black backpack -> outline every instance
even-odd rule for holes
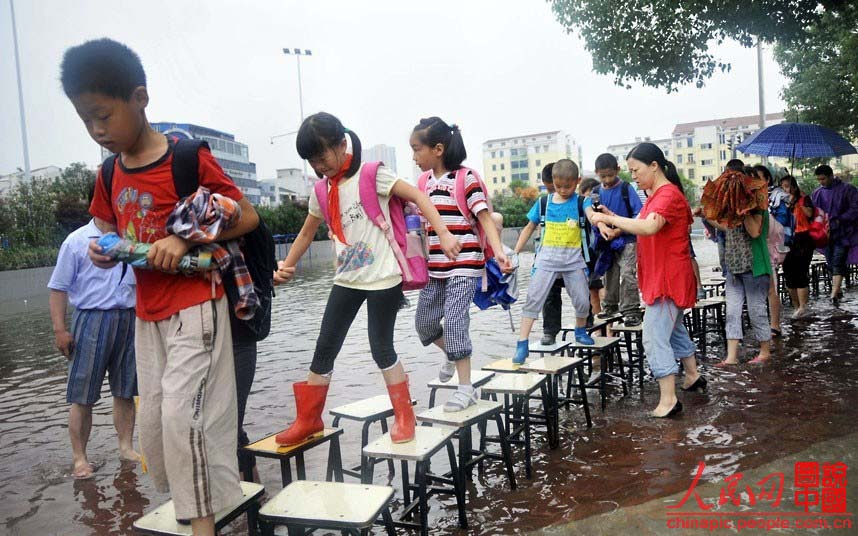
[[[258,227],[242,237],[240,246],[260,304],[250,320],[241,320],[234,317],[233,307],[229,307],[234,335],[237,328],[260,341],[269,335],[271,323],[271,306],[274,295],[273,273],[277,268],[273,235],[260,217]],[[171,169],[175,189],[180,200],[195,192],[199,186],[199,151],[201,147],[210,148],[204,140],[168,138],[173,154]],[[112,205],[112,179],[117,155],[110,155],[102,164],[101,175],[108,197]],[[224,287],[231,306],[238,301],[238,290],[232,277],[224,277]]]

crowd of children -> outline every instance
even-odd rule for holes
[[[689,234],[693,218],[676,170],[656,145],[642,142],[629,153],[627,163],[639,190],[619,178],[620,163],[610,154],[599,155],[595,163],[598,180],[583,180],[577,163],[565,158],[545,168],[542,178],[549,193],[534,202],[513,252],[503,244],[485,185],[476,171],[462,166],[467,154],[459,127],[434,116],[419,120],[409,139],[415,162],[423,172],[416,187],[398,178],[381,163],[361,161],[360,138],[330,113],[317,113],[304,120],[297,134],[297,150],[321,179],[310,195],[308,216],[294,244],[273,275],[276,284],[288,283],[321,224],[326,222],[336,249],[337,266],[306,381],[294,383],[297,419],[275,438],[280,445],[293,445],[323,431],[322,415],[336,359],[358,310],[367,302],[370,351],[384,378],[396,417],[390,435],[395,443],[414,439],[415,423],[406,369],[394,346],[394,323],[404,300],[403,289],[420,288],[414,328],[423,346],[435,345],[442,352],[438,378],[445,383],[457,377],[458,385],[443,410],[457,413],[476,403],[471,377],[470,306],[477,290],[486,290],[486,263],[491,257],[505,274],[516,269],[511,254],[520,252],[538,228],[541,236],[523,308],[519,338],[511,361],[520,365],[528,358],[530,332],[541,310],[545,315],[543,344],[551,344],[560,328],[560,288],[565,288],[575,310],[575,341],[586,346],[594,343],[586,328],[593,320],[621,314],[627,327],[643,324],[643,346],[662,393],[652,416],[669,417],[682,410],[673,382],[681,359],[685,372],[683,390],[706,389],[681,317],[699,298]],[[141,60],[123,44],[102,38],[67,50],[62,66],[62,85],[93,140],[117,155],[99,174],[90,210],[98,233],[113,232],[149,245],[148,270],[136,268],[136,323],[134,331],[141,447],[157,489],[171,492],[177,517],[189,521],[195,534],[214,534],[214,514],[241,496],[235,455],[244,406],[238,409],[229,310],[220,279],[177,275],[180,260],[198,241],[168,233],[168,220],[180,199],[174,178],[175,143],[150,127],[146,115],[149,96]],[[858,194],[835,180],[826,165],[817,170],[822,188],[810,200],[790,177],[784,179],[781,199],[795,216],[795,237],[784,264],[798,319],[807,313],[807,269],[813,243],[809,237],[814,207],[825,206],[830,216],[832,239],[828,254],[834,277],[832,299],[837,305],[853,233],[847,232],[858,220]],[[755,331],[764,348],[757,360],[768,358],[769,328],[763,325],[772,266],[765,246],[769,220],[764,214],[750,213],[739,228],[720,228],[728,301],[728,364],[734,362],[742,328],[734,310],[746,295]],[[258,215],[204,145],[198,151],[199,188],[230,201],[235,213],[216,237],[219,241],[235,240],[258,227]],[[424,224],[428,256],[416,266],[402,239],[403,221],[419,215]],[[111,270],[117,263],[93,240],[89,245],[89,258],[94,266]],[[71,339],[59,322],[64,352],[71,353]],[[86,472],[84,453],[77,453],[76,470]],[[132,387],[114,393],[126,401]]]

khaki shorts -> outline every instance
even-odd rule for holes
[[[237,408],[232,343],[226,297],[189,307],[164,320],[154,322],[137,319],[135,343],[140,404],[138,418],[141,449],[157,490],[171,493],[177,518],[189,519],[209,516],[237,502],[242,495],[237,466]]]

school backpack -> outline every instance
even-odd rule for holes
[[[407,231],[405,221],[406,206],[410,206],[411,212],[416,214],[416,208],[397,196],[391,195],[388,203],[390,222],[386,219],[379,202],[377,191],[377,171],[382,162],[367,162],[362,165],[359,177],[359,197],[364,210],[369,218],[384,234],[393,252],[401,271],[403,290],[416,290],[425,287],[428,282],[428,266],[422,251],[410,251],[407,247]],[[325,220],[330,228],[330,215],[328,209],[328,179],[320,179],[314,186],[316,197]]]
[[[809,235],[814,243],[814,247],[818,249],[825,248],[828,244],[830,231],[828,214],[822,209],[815,206],[813,215],[809,224]]]
[[[590,263],[591,258],[595,257],[596,253],[593,249],[594,243],[592,227],[586,215],[583,205],[584,201],[584,197],[579,194],[576,194],[577,201],[578,221],[578,225],[581,233],[582,243],[582,252],[584,257],[585,263]],[[625,202],[629,202],[627,198]]]
[[[274,291],[273,273],[277,268],[273,236],[261,217],[257,228],[243,236],[239,243],[260,304],[251,318],[246,320],[237,319],[237,322],[251,332],[257,341],[265,339],[269,335],[271,324],[271,308]],[[167,137],[173,152],[171,168],[175,190],[180,200],[195,192],[199,186],[199,150],[203,147],[210,149],[206,141],[194,139],[181,139]],[[101,174],[108,198],[112,200],[112,179],[117,155],[111,155],[102,163]],[[224,286],[230,305],[238,301],[238,291],[232,277],[223,277]]]
[[[767,237],[767,245],[772,265],[776,266],[782,264],[786,256],[786,252],[782,248],[785,237],[785,227],[777,220],[773,214],[768,213],[769,225]]]
[[[481,249],[482,249],[486,260],[494,257],[494,253],[488,242],[485,231],[468,207],[465,191],[465,180],[469,171],[473,175],[484,194],[489,213],[493,212],[492,206],[489,196],[489,191],[484,182],[476,170],[464,167],[460,167],[455,173],[455,183],[453,195],[458,209],[471,227],[476,231]],[[418,189],[422,192],[428,195],[427,188],[428,180],[431,175],[431,171],[427,171],[420,175],[418,179]]]

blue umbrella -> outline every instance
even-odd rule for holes
[[[806,123],[795,123],[785,122],[762,129],[754,134],[737,147],[738,151],[747,154],[788,157],[794,159],[832,157],[858,153],[856,149],[848,140],[829,128]]]

